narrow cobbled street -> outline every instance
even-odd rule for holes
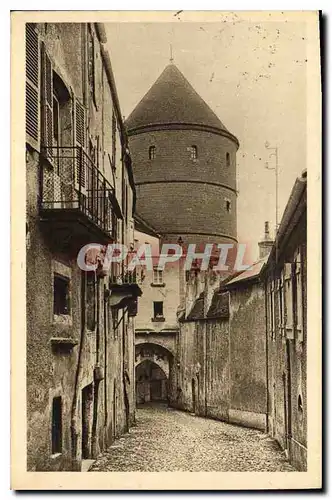
[[[137,426],[131,428],[130,432],[119,439],[104,453],[93,464],[90,471],[223,471],[291,471],[295,470],[287,461],[275,441],[262,432],[196,416],[160,405],[138,408],[136,414]]]

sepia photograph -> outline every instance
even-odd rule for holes
[[[12,488],[17,489],[277,489],[321,488],[321,330],[320,319],[321,131],[320,20],[318,11],[194,12],[180,10],[164,12],[12,12],[12,95],[22,96],[11,105],[14,147],[12,161],[12,220],[14,263],[12,278],[14,289],[12,335]],[[132,482],[122,479],[118,473],[131,473]],[[200,473],[212,473],[200,481]],[[151,477],[150,472],[168,474]]]

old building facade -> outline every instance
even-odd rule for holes
[[[263,430],[267,430],[267,414],[265,306],[265,295],[261,280],[261,273],[265,263],[263,259],[241,273],[221,279],[220,273],[213,271],[191,271],[186,284],[186,304],[180,319],[180,330],[178,340],[178,354],[179,366],[177,407],[194,412],[198,415],[205,416]]]
[[[307,464],[307,228],[307,182],[305,173],[295,183],[281,221],[277,237],[267,263],[264,275],[266,299],[267,351],[268,369],[268,427],[271,434],[286,452],[291,462],[300,470],[306,470]]]
[[[79,269],[76,256],[85,245],[93,243],[103,246],[113,242],[133,244],[133,216],[135,195],[130,156],[109,56],[105,47],[106,39],[104,27],[98,23],[41,23],[26,25],[26,220],[27,246],[26,259],[27,285],[27,470],[80,470],[83,460],[93,458],[117,436],[129,428],[135,417],[134,342],[134,309],[131,305],[141,290],[134,282],[126,280],[127,273],[123,266],[112,267],[109,273],[101,269],[94,255],[90,270]]]

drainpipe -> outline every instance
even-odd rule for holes
[[[92,433],[92,457],[96,458],[98,453],[97,446],[97,431],[98,409],[98,404],[99,386],[100,380],[94,379],[94,391],[93,410]],[[95,275],[96,283],[96,301],[97,305],[96,310],[96,361],[95,368],[99,366],[100,356],[99,352],[100,346],[100,281],[101,281],[99,277]]]
[[[71,435],[72,457],[73,470],[79,470],[79,462],[77,456],[78,451],[77,448],[77,443],[79,432],[79,428],[77,416],[78,397],[79,391],[79,381],[82,368],[82,358],[83,348],[85,337],[85,287],[86,279],[85,274],[82,270],[81,275],[81,328],[80,343],[77,364],[76,369],[74,391],[72,407],[71,414]]]
[[[106,288],[104,284],[104,425],[105,439],[106,437],[107,426],[108,418],[108,409],[107,388],[108,366],[108,359],[107,352],[108,354],[107,337],[108,333],[107,328],[108,324],[107,320],[108,316],[108,297],[106,294]]]
[[[208,358],[207,353],[207,321],[205,320],[204,319],[202,323],[204,327],[204,378],[204,415],[206,418],[207,412],[207,362]]]

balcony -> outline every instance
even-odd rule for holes
[[[137,298],[142,295],[142,290],[140,286],[142,282],[141,273],[138,273],[136,269],[131,271],[127,270],[129,259],[127,261],[113,268],[109,278],[109,288],[111,295],[110,294],[109,304],[111,307],[122,308],[128,307],[129,316],[136,316],[137,312]]]
[[[42,156],[40,195],[40,211],[41,219],[45,224],[49,236],[57,246],[67,246],[75,250],[88,243],[108,244],[116,240],[117,219],[122,217],[121,210],[117,202],[114,189],[81,147],[49,147],[43,149]]]

